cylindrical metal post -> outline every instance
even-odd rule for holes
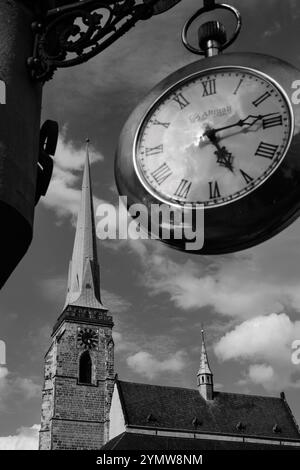
[[[32,55],[34,37],[30,27],[37,9],[27,1],[9,0],[1,0],[0,9],[0,219],[1,223],[0,238],[0,287],[3,285],[30,245],[32,237],[39,139],[42,85],[32,80],[27,68],[27,58]],[[35,6],[38,2],[31,2]]]

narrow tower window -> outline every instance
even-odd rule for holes
[[[88,351],[84,351],[86,352],[83,352],[80,358],[79,367],[79,382],[82,383],[91,384],[92,378],[92,363],[90,355]]]

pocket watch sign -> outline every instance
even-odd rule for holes
[[[121,195],[127,196],[128,206],[139,202],[150,208],[153,204],[166,205],[182,212],[204,210],[204,245],[195,253],[204,254],[218,254],[238,251],[258,244],[272,237],[288,226],[300,215],[300,117],[299,100],[292,100],[300,73],[295,67],[275,57],[250,52],[221,54],[237,37],[241,28],[241,15],[233,6],[206,1],[203,7],[190,18],[183,29],[182,38],[184,44],[189,51],[206,57],[176,71],[161,82],[151,91],[132,113],[122,130],[117,151],[115,165],[116,182]],[[191,24],[206,12],[220,9],[229,10],[236,17],[236,30],[228,41],[226,31],[219,21],[204,23],[199,29],[199,48],[195,48],[188,42],[188,34]],[[186,239],[172,237],[161,240],[175,248],[186,251]]]

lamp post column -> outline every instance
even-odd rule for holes
[[[0,219],[1,223],[0,238],[0,287],[1,287],[25,253],[31,242],[34,212],[39,136],[41,106],[42,84],[31,79],[27,67],[27,59],[32,53],[34,38],[31,25],[37,13],[37,7],[38,1],[1,0],[0,17]]]

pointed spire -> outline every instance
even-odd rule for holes
[[[202,344],[200,361],[200,365],[199,369],[198,374],[212,374],[209,364],[207,354],[204,335],[204,330],[202,327],[201,332]]]
[[[201,351],[200,364],[199,370],[197,374],[197,383],[200,394],[207,400],[213,400],[213,375],[210,368],[206,348],[204,334],[204,330],[202,327],[201,331],[202,343]]]
[[[107,310],[102,304],[100,294],[100,273],[97,254],[96,237],[92,191],[90,171],[89,152],[89,138],[86,141],[86,157],[83,176],[80,210],[78,214],[75,238],[72,257],[69,268],[68,289],[65,306],[70,305],[97,308]]]

